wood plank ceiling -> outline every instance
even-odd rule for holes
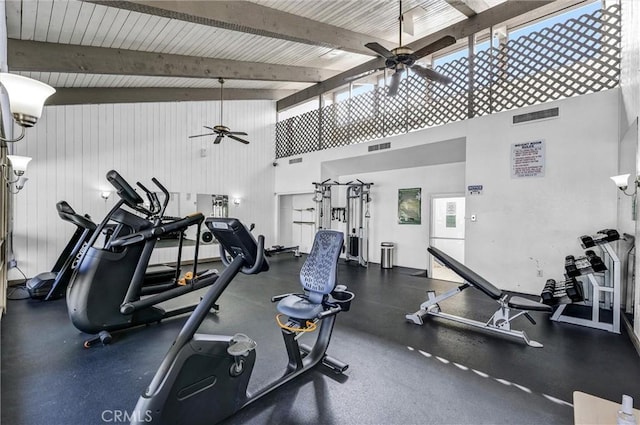
[[[38,79],[59,89],[53,103],[93,103],[119,100],[112,92],[108,101],[103,95],[110,89],[118,88],[122,100],[185,100],[217,97],[219,88],[218,77],[225,77],[225,98],[288,98],[287,106],[343,84],[342,78],[358,66],[374,60],[375,56],[363,46],[365,42],[375,41],[393,49],[398,43],[398,2],[394,0],[322,0],[185,1],[7,0],[6,6],[8,41],[8,66],[10,71]],[[505,0],[404,0],[403,10],[420,10],[416,18],[414,35],[403,34],[403,44],[416,48],[428,44],[430,35],[461,25],[472,33],[487,28],[473,21],[474,17],[485,16],[491,25],[538,8],[550,1],[510,1],[501,5]],[[561,0],[550,5],[555,8],[566,7],[567,0]],[[507,9],[518,12],[504,14]]]

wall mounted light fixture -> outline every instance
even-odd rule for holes
[[[614,182],[619,189],[627,196],[632,196],[636,195],[638,187],[640,184],[640,177],[636,177],[633,183],[634,188],[633,193],[627,193],[626,189],[628,188],[628,181],[630,174],[619,175],[610,177]]]
[[[241,203],[241,198],[237,197],[233,198],[233,203],[235,206],[239,206]]]
[[[102,191],[100,194],[101,198],[105,200],[105,201],[108,200],[111,194],[111,191]]]
[[[6,155],[7,163],[1,164],[2,170],[2,176],[8,187],[11,193],[16,194],[23,188],[29,178],[24,176],[28,163],[33,159],[30,157],[11,155]],[[13,177],[11,174],[10,169],[13,169]]]
[[[33,127],[41,116],[44,103],[48,97],[52,95],[56,90],[50,86],[39,81],[26,77],[14,74],[6,73],[0,73],[0,83],[5,89],[7,93],[9,101],[9,108],[17,124],[21,126],[22,132],[18,138],[14,139],[6,139],[0,136],[0,140],[7,142],[16,142],[22,139],[25,134],[25,128]]]
[[[627,193],[628,183],[629,178],[630,174],[619,175],[610,177],[614,182],[621,192],[628,196],[632,198],[631,203],[631,219],[635,221],[637,218],[637,191],[640,184],[640,176],[636,176],[633,182],[633,193]]]

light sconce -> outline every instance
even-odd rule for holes
[[[111,191],[102,191],[100,194],[101,198],[105,200],[106,201],[108,200],[111,194]]]
[[[44,103],[48,97],[52,95],[56,90],[50,86],[39,81],[26,77],[14,74],[6,73],[0,73],[0,82],[6,91],[9,99],[9,108],[17,124],[21,126],[22,132],[18,138],[14,139],[5,139],[0,136],[0,140],[7,142],[16,142],[22,139],[25,134],[25,128],[33,127],[41,116]]]
[[[619,189],[627,196],[632,196],[636,195],[638,186],[640,185],[640,181],[637,176],[633,183],[634,189],[633,193],[627,193],[626,190],[628,186],[628,181],[630,174],[624,174],[610,177],[614,182]]]
[[[241,199],[237,197],[235,198],[233,198],[233,203],[235,206],[239,206],[241,202]]]
[[[11,155],[6,156],[8,163],[2,163],[2,176],[12,194],[17,194],[24,186],[28,180],[28,178],[24,176],[28,163],[33,159],[30,157]],[[12,179],[8,172],[10,167],[13,171],[14,178]]]

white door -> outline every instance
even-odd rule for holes
[[[465,224],[465,198],[461,195],[433,195],[431,199],[430,245],[439,249],[464,264]],[[460,282],[464,281],[459,276],[444,266],[430,254],[430,269],[432,278]]]

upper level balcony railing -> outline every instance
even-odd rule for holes
[[[392,97],[386,95],[387,87],[382,87],[337,103],[278,122],[276,126],[276,157],[281,158],[324,149],[348,145],[498,112],[613,88],[619,86],[621,25],[620,8],[615,5],[514,39],[500,45],[434,68],[454,81],[448,85],[433,83],[412,75],[403,80],[397,95]]]

